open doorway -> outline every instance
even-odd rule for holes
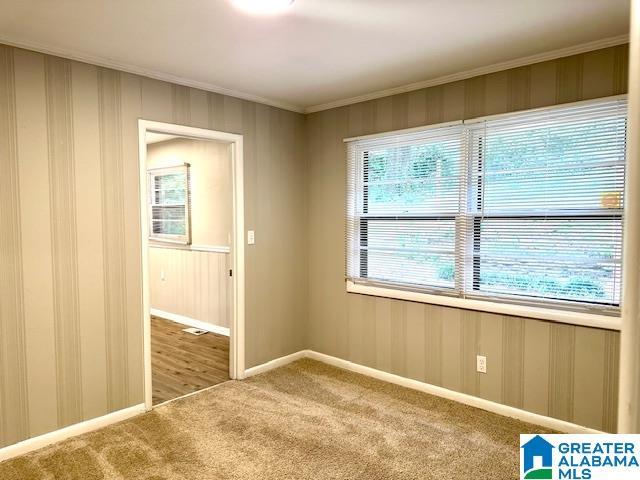
[[[242,137],[234,134],[140,120],[141,243],[143,263],[145,362],[145,403],[148,409],[160,404],[244,375],[243,327],[244,309],[244,284],[242,196]]]

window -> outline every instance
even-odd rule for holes
[[[583,309],[614,310],[619,307],[621,286],[622,225],[626,134],[626,100],[618,98],[518,113],[433,127],[423,130],[349,141],[347,219],[347,278],[353,282],[450,296],[579,310]]]
[[[151,240],[166,242],[186,244],[190,244],[190,190],[189,165],[185,164],[180,166],[148,170],[150,195],[149,202],[149,236]]]

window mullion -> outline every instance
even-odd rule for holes
[[[470,278],[469,257],[470,259],[469,241],[470,215],[469,210],[470,202],[471,166],[472,151],[471,147],[469,129],[464,128],[461,133],[462,137],[460,155],[460,178],[458,212],[455,228],[456,232],[455,253],[455,288],[459,295],[464,296],[466,292],[468,283]]]
[[[365,248],[368,247],[368,220],[361,217],[359,223],[359,241],[360,263],[360,277],[365,278],[368,276],[368,250]],[[366,215],[369,209],[369,188],[368,184],[369,178],[369,154],[366,150],[362,155],[362,168],[363,196],[362,213]]]

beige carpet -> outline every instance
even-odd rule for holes
[[[199,394],[159,407],[150,413],[0,464],[0,480],[50,479],[81,480],[106,479],[148,480],[177,479],[211,480],[232,479],[404,479],[518,479],[519,434],[543,430],[536,427],[442,399],[371,379],[309,360],[303,360],[274,371],[241,382],[229,381]]]

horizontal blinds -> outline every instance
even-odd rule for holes
[[[189,215],[190,193],[189,168],[187,164],[178,166],[149,170],[149,196],[150,226],[149,230],[151,238],[174,240],[182,242],[188,242],[189,232]]]
[[[617,98],[513,114],[382,137],[357,139],[348,143],[347,228],[347,279],[477,298],[519,299],[525,302],[564,302],[606,306],[619,304],[621,287],[622,216],[624,205],[624,184],[626,129],[626,100]]]
[[[470,151],[470,184],[475,191],[471,194],[469,214],[473,219],[473,283],[465,286],[468,293],[491,295],[501,294],[618,305],[620,299],[623,197],[624,192],[626,111],[626,102],[617,100],[514,115],[469,125]]]
[[[354,279],[366,278],[389,282],[448,288],[454,288],[455,236],[455,219],[459,213],[461,185],[464,177],[462,157],[463,142],[462,125],[458,124],[407,134],[353,142],[349,144],[349,155],[347,235],[347,277]]]

